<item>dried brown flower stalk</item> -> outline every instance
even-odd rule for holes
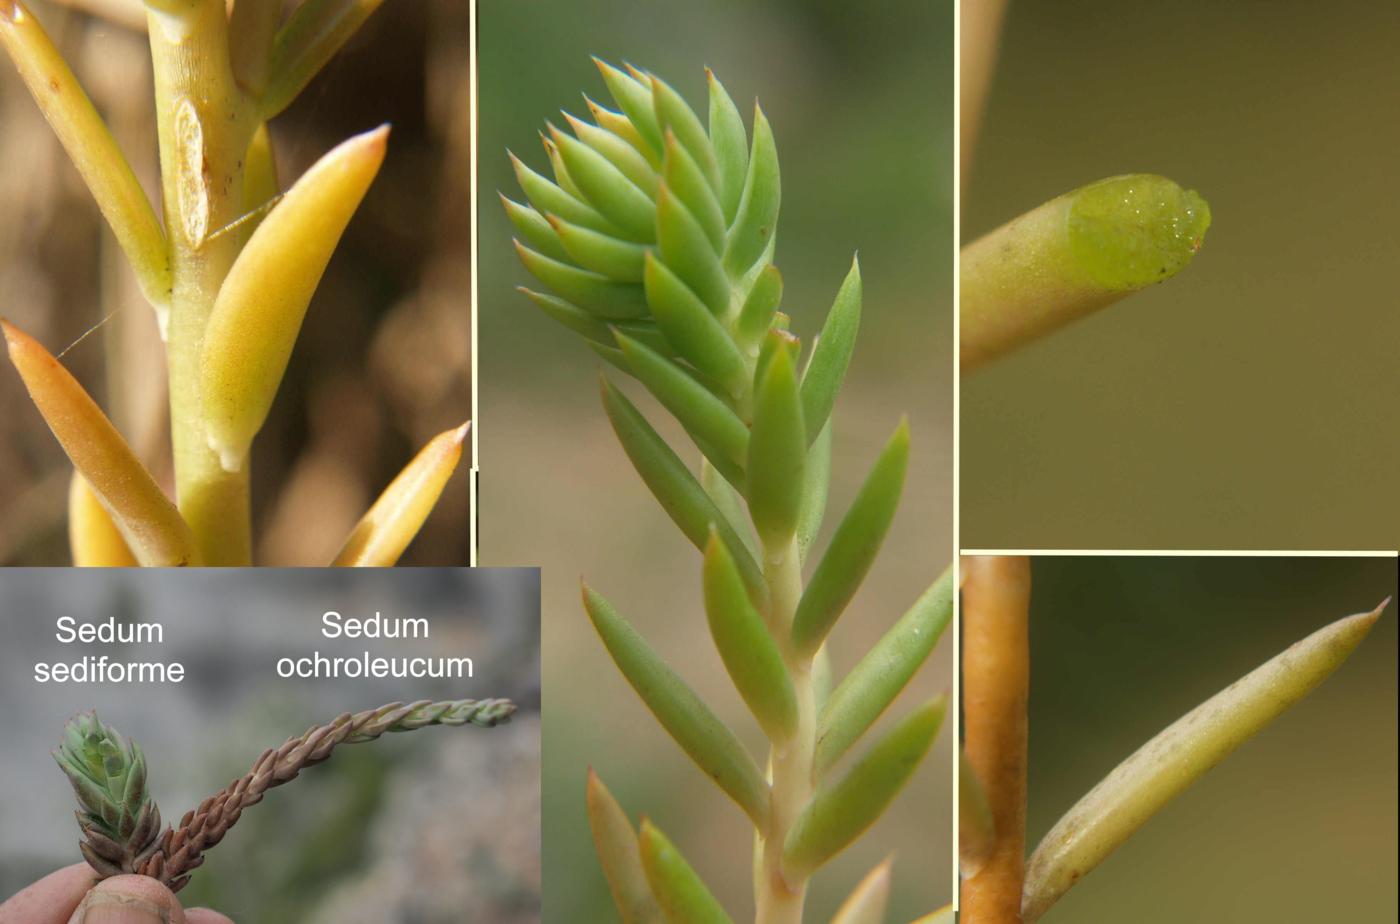
[[[87,712],[71,722],[58,761],[71,780],[85,810],[78,813],[85,836],[82,852],[101,879],[128,871],[155,878],[176,893],[188,883],[191,873],[204,862],[204,853],[219,843],[247,807],[259,803],[267,790],[295,779],[302,769],[327,760],[338,745],[372,741],[387,733],[409,731],[431,725],[491,727],[506,722],[515,711],[515,704],[505,699],[397,702],[355,714],[346,713],[327,724],[313,727],[262,754],[249,772],[186,813],[177,829],[167,828],[154,846],[149,840],[147,828],[159,828],[159,813],[145,788],[145,766],[139,749]],[[124,820],[135,815],[144,818],[154,815],[155,824],[122,824],[109,831],[102,828],[102,819]],[[123,841],[128,828],[140,827],[142,844],[136,856]],[[124,766],[132,757],[139,764],[132,773]]]

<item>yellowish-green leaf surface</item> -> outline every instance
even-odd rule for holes
[[[731,924],[731,920],[698,875],[671,842],[649,821],[644,819],[641,826],[640,843],[643,864],[651,886],[671,924]]]
[[[1307,636],[1183,716],[1124,760],[1060,819],[1036,849],[1027,865],[1022,904],[1023,922],[1031,924],[1175,796],[1306,695],[1337,669],[1369,632],[1390,599],[1370,612],[1343,618]]]
[[[464,441],[471,426],[469,421],[430,440],[390,484],[356,526],[332,564],[336,566],[358,566],[381,567],[394,565],[427,519],[461,458]]]
[[[164,234],[149,200],[105,124],[63,58],[32,13],[18,0],[0,0],[0,39],[38,105],[92,193],[136,275],[144,295],[163,319],[170,297],[170,267]]]
[[[622,924],[662,924],[665,920],[649,885],[642,862],[637,835],[624,811],[593,769],[589,767],[586,793],[587,811],[596,850]]]
[[[138,564],[117,527],[86,480],[75,470],[70,483],[68,514],[68,532],[73,565],[80,567],[130,567]]]
[[[385,154],[388,126],[349,139],[327,154],[299,179],[260,224],[232,266],[219,291],[206,329],[200,364],[200,393],[209,442],[228,471],[240,470],[254,436],[262,426],[276,394],[313,293],[344,230],[379,169]]]
[[[867,874],[842,904],[832,919],[831,924],[883,924],[890,891],[892,858],[888,857]]]
[[[110,514],[139,563],[146,566],[181,566],[195,564],[194,541],[188,526],[115,427],[77,381],[38,342],[11,325],[0,320],[11,358],[33,401],[79,473],[85,477],[102,504]]]

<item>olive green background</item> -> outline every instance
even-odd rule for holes
[[[1204,194],[1215,218],[1196,261],[1181,274],[965,379],[961,399],[961,533],[964,548],[1107,548],[1394,549],[1400,546],[1400,483],[1393,473],[1400,452],[1400,292],[1394,279],[1400,236],[1393,212],[1400,190],[1395,165],[1400,143],[1399,4],[1351,0],[1333,3],[1185,0],[1175,3],[1067,0],[1056,3],[1012,2],[982,135],[963,202],[961,231],[966,242],[1056,195],[1104,176],[1141,171],[1162,173]]]
[[[913,445],[906,497],[880,560],[833,636],[835,668],[845,671],[948,564],[951,538],[952,3],[915,0],[865,7],[835,2],[487,2],[479,8],[480,154],[480,561],[543,566],[545,711],[544,828],[547,921],[602,921],[615,919],[587,829],[583,798],[586,768],[593,764],[634,820],[646,813],[675,841],[738,921],[751,917],[751,832],[740,811],[691,764],[648,713],[609,661],[579,605],[580,574],[616,604],[759,754],[762,741],[712,649],[700,603],[699,556],[657,506],[619,448],[597,400],[597,356],[513,290],[530,281],[510,246],[512,233],[494,191],[519,195],[504,151],[508,146],[538,170],[547,164],[536,132],[562,108],[582,114],[581,92],[607,99],[589,54],[657,71],[704,113],[704,65],[711,65],[748,118],[756,95],[772,123],[782,165],[783,199],[776,251],[796,332],[810,338],[859,249],[865,292],[862,334],[835,418],[834,476],[828,534],[903,412],[911,417]],[[810,905],[811,920],[825,920],[865,872],[896,849],[891,921],[907,921],[951,900],[951,751],[946,728],[924,766],[878,826],[818,876]],[[949,687],[953,662],[950,632],[891,715]],[[630,383],[625,386],[654,421],[663,417]],[[677,428],[661,428],[689,458],[689,445]]]
[[[1397,610],[1393,602],[1355,652],[1328,680],[1172,802],[1075,887],[1043,918],[1044,924],[1224,922],[1387,922],[1396,920],[1397,808]],[[1395,558],[1034,558],[1032,566],[1030,746],[1028,851],[1079,797],[1144,742],[1186,712],[1293,643],[1344,615],[1368,611],[1397,590]]]

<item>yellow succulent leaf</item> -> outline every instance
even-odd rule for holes
[[[194,541],[189,527],[114,426],[72,375],[39,343],[10,324],[0,321],[11,358],[33,401],[69,457],[107,511],[140,564],[147,566],[183,566],[195,563]]]
[[[200,364],[200,393],[209,443],[229,472],[241,469],[251,441],[264,423],[283,376],[310,300],[343,232],[383,161],[389,126],[384,126],[354,137],[327,153],[300,178],[262,221],[234,263],[220,289],[206,329]]]
[[[116,525],[85,478],[76,470],[71,479],[69,495],[68,532],[73,565],[80,567],[130,567],[138,564]]]
[[[470,427],[470,422],[433,438],[390,484],[356,526],[331,565],[338,566],[380,567],[394,565],[417,533],[436,503],[460,459],[463,444]]]

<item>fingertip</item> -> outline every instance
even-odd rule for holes
[[[153,878],[139,875],[120,875],[103,880],[86,895],[69,924],[166,924],[186,924],[186,918],[178,900],[170,889]]]
[[[79,863],[56,871],[25,888],[0,905],[0,924],[25,924],[67,921],[96,880],[93,870],[85,863]]]
[[[185,911],[185,919],[188,924],[235,924],[230,918],[213,910],[204,908],[195,908]]]

